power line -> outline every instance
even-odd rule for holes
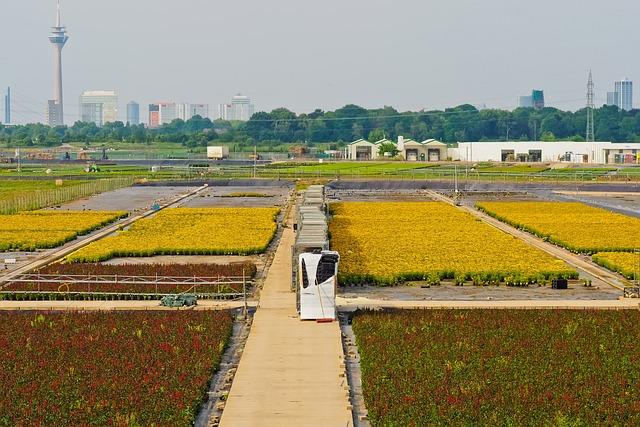
[[[594,108],[594,84],[592,76],[592,72],[590,69],[587,87],[587,103],[586,107],[587,111],[586,138],[585,137],[586,142],[594,142],[595,140]]]

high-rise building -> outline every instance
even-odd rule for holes
[[[177,119],[186,121],[197,115],[205,118],[209,116],[209,104],[194,104],[184,103],[167,102],[163,103],[149,104],[149,127],[158,127],[164,124],[168,124]]]
[[[140,107],[138,103],[134,101],[132,101],[127,104],[127,122],[131,125],[139,125],[140,123]]]
[[[240,121],[248,121],[254,113],[255,108],[249,97],[238,94],[232,98],[231,104],[221,104],[219,107],[219,114],[221,119],[231,121],[235,120]]]
[[[615,82],[614,92],[607,92],[607,105],[612,106],[616,106],[622,110],[629,111],[633,109],[633,84],[631,80],[625,79]]]
[[[118,100],[117,93],[112,90],[100,90],[96,91],[84,91],[80,97],[80,120],[83,122],[93,122],[98,126],[102,126],[106,123],[114,122],[118,120]]]
[[[520,96],[519,99],[519,107],[522,108],[533,108],[533,101],[532,96]]]
[[[64,124],[63,95],[62,72],[62,50],[69,38],[65,28],[61,23],[60,0],[58,0],[57,4],[56,25],[51,28],[51,32],[49,36],[49,40],[54,49],[54,69],[53,92],[53,99],[48,101],[47,106],[47,121],[50,126],[58,126]]]
[[[545,103],[544,94],[543,90],[533,90],[532,93],[532,98],[533,108],[536,109],[542,109],[545,107]]]
[[[207,118],[209,115],[209,104],[198,104],[180,103],[176,105],[177,111],[177,118],[186,121],[192,118],[197,115],[201,116],[203,118]]]
[[[54,127],[55,126],[59,126],[63,124],[63,111],[59,102],[55,100],[48,100],[45,114],[46,116],[46,123],[50,126]]]
[[[533,90],[531,96],[520,96],[518,105],[522,108],[530,108],[541,109],[545,107],[544,92],[541,90]]]
[[[209,105],[207,104],[190,104],[189,107],[189,118],[191,118],[197,115],[203,118],[208,118],[209,116]]]
[[[176,103],[170,102],[172,103],[162,103],[158,104],[159,106],[159,119],[161,125],[165,124],[169,124],[174,120],[178,119],[178,107]]]
[[[156,128],[160,126],[160,108],[159,104],[149,104],[149,128]]]
[[[11,91],[10,87],[7,87],[7,92],[5,96],[5,124],[10,124],[11,122]]]

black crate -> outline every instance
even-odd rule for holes
[[[568,289],[568,280],[566,279],[553,279],[552,282],[552,288],[555,289]]]

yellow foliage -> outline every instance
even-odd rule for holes
[[[341,279],[348,284],[361,283],[376,283],[385,284],[424,279],[430,277],[475,279],[487,283],[494,283],[515,277],[537,281],[559,276],[574,277],[578,274],[561,261],[505,233],[477,220],[473,216],[445,203],[433,202],[415,202],[387,203],[359,202],[355,203],[337,203],[331,205],[333,216],[330,226],[332,249],[339,251],[341,256]]]
[[[589,206],[581,203],[570,202],[527,202],[482,202],[477,204],[478,208],[502,221],[529,232],[575,252],[587,253],[604,252],[631,251],[639,246],[640,226],[640,219]]]
[[[202,209],[184,208],[164,209],[152,218],[140,220],[129,229],[107,238],[92,243],[86,247],[70,255],[66,260],[72,262],[97,262],[117,257],[167,255],[245,255],[265,252],[277,229],[276,218],[279,212],[278,208],[206,208]]]
[[[57,247],[75,238],[79,235],[87,234],[96,229],[127,215],[125,212],[46,211],[25,212],[9,215],[0,215],[0,250],[15,250],[32,251],[38,249]]]
[[[602,252],[594,255],[593,257],[593,261],[602,266],[611,270],[619,273],[629,279],[640,279],[640,252],[633,253],[627,252]]]

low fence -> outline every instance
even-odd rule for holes
[[[455,180],[470,182],[486,181],[491,182],[533,182],[537,183],[604,182],[627,182],[640,183],[640,170],[633,173],[619,172],[615,174],[610,174],[600,171],[567,171],[521,172],[469,170],[460,167],[456,172],[453,168],[394,169],[376,169],[367,167],[343,169],[326,166],[321,169],[290,167],[283,168],[267,167],[214,167],[207,168],[179,168],[163,169],[163,178],[169,178],[169,171],[174,178],[187,179],[202,179],[211,178],[234,179],[310,179],[345,180],[355,180],[372,179],[416,181],[423,180]]]
[[[147,276],[93,275],[68,275],[29,273],[12,278],[0,286],[0,300],[21,301],[50,300],[159,300],[165,296],[186,293],[193,294],[202,299],[237,299],[246,298],[247,292],[254,288],[254,281],[246,277],[195,277]]]
[[[101,193],[115,190],[133,185],[135,178],[131,177],[119,177],[114,178],[95,180],[85,183],[72,186],[58,188],[50,190],[39,190],[29,191],[16,195],[4,200],[0,200],[0,214],[13,214],[22,211],[36,210],[60,204]]]

